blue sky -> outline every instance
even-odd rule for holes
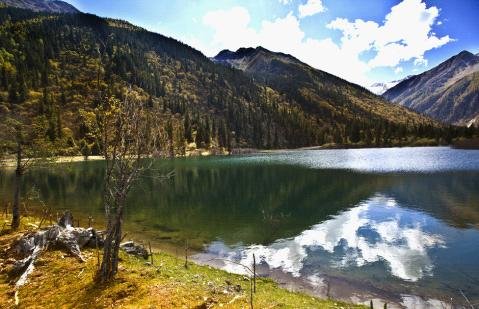
[[[176,38],[200,50],[208,56],[213,56],[221,50],[260,45],[272,50],[288,53],[313,66],[365,86],[377,81],[386,82],[425,71],[463,50],[479,53],[479,0],[286,0],[185,0],[169,1],[147,0],[65,0],[84,12],[127,20],[146,29]]]

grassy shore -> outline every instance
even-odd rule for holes
[[[76,162],[85,161],[85,157],[83,156],[56,156],[58,157],[53,157],[45,159],[38,160],[38,164],[43,165],[54,163],[65,163]],[[10,158],[5,159],[2,161],[0,161],[0,166],[8,168],[12,168],[16,167],[16,159],[12,157]],[[104,160],[104,156],[89,156],[88,161]],[[34,160],[36,159],[31,159]]]
[[[15,292],[12,280],[7,274],[14,257],[10,245],[26,231],[34,231],[40,220],[30,217],[22,219],[22,226],[20,232],[3,231],[0,235],[0,308],[103,308],[107,307],[126,308],[250,308],[250,282],[248,278],[209,267],[189,263],[186,270],[184,260],[163,252],[154,253],[152,264],[140,258],[121,253],[120,271],[115,281],[109,285],[99,286],[94,284],[94,276],[97,269],[99,252],[93,248],[82,251],[87,261],[83,263],[61,250],[45,251],[36,264],[35,270],[30,276],[27,284],[20,288],[17,294],[19,305],[15,305]],[[259,278],[257,282],[257,291],[253,296],[254,308],[363,308],[363,307],[330,300],[323,300],[303,294],[285,290],[269,279]],[[10,218],[1,218],[0,229],[7,222]]]

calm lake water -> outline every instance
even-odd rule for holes
[[[318,295],[360,301],[379,298],[400,306],[441,308],[441,302],[465,305],[464,293],[472,303],[479,303],[479,151],[424,147],[408,148],[295,151],[234,157],[220,157],[162,160],[155,165],[159,173],[175,172],[170,180],[158,181],[151,177],[144,177],[130,196],[125,222],[129,237],[150,240],[160,247],[181,253],[185,238],[194,250],[193,260],[242,274],[244,269],[230,260],[251,266],[253,252],[257,258],[261,275],[273,277],[285,286],[304,290]],[[55,210],[69,209],[84,222],[90,214],[100,223],[103,213],[101,201],[103,169],[102,161],[55,165],[52,169],[32,169],[25,177],[23,193],[29,195],[29,207],[38,209],[38,197]],[[0,179],[0,202],[10,200],[12,172],[2,172]]]

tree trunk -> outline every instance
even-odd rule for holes
[[[107,231],[109,231],[104,242],[103,255],[100,271],[98,275],[98,278],[101,284],[102,283],[110,282],[114,277],[118,271],[119,252],[121,239],[122,223],[122,206],[118,207],[118,208],[116,213],[112,215],[113,218],[109,219]]]
[[[12,213],[12,221],[11,226],[13,230],[18,229],[20,224],[20,191],[21,183],[23,172],[21,163],[22,157],[22,151],[20,146],[18,146],[17,153],[17,161],[15,173],[14,190],[13,204]]]

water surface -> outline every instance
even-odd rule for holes
[[[156,167],[162,174],[173,170],[176,176],[160,182],[152,177],[144,177],[130,196],[125,222],[130,237],[150,240],[173,251],[183,245],[186,238],[195,251],[193,259],[242,274],[245,268],[227,261],[251,265],[253,252],[259,262],[259,272],[265,276],[271,276],[285,285],[306,290],[317,295],[337,297],[355,301],[378,298],[403,306],[441,307],[440,301],[464,305],[463,292],[474,303],[479,301],[479,151],[424,147],[410,148],[294,151],[246,156],[179,159],[158,161]],[[58,165],[54,169],[32,169],[25,177],[24,190],[31,198],[27,201],[31,208],[39,207],[34,192],[48,205],[57,210],[69,209],[83,220],[91,214],[99,224],[103,214],[101,200],[103,169],[102,161]],[[4,202],[10,199],[12,174],[5,171],[0,178],[0,192]]]

